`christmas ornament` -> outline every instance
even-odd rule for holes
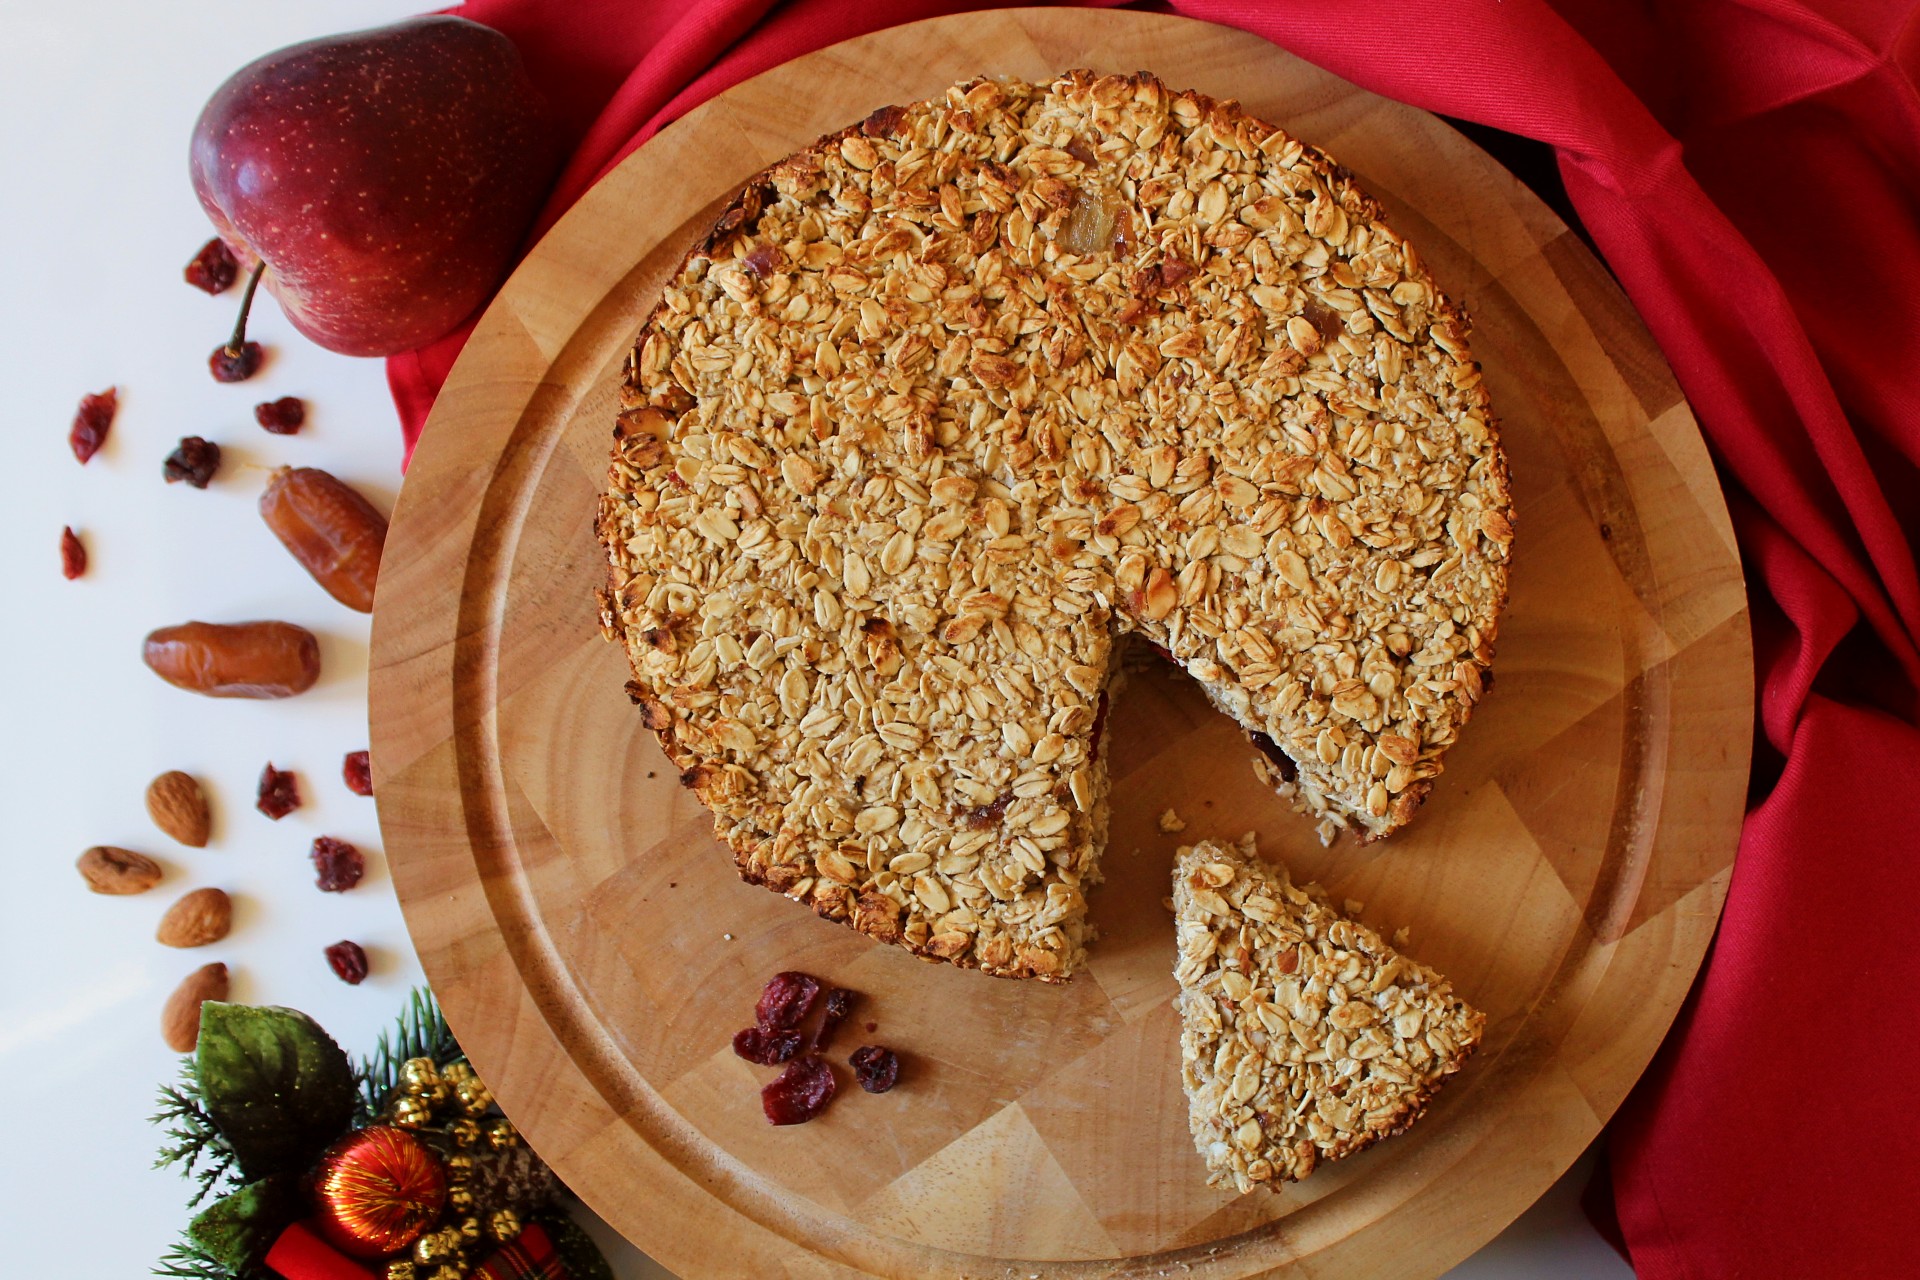
[[[321,1235],[338,1249],[357,1257],[374,1258],[396,1253],[414,1242],[442,1213],[447,1190],[445,1173],[435,1156],[412,1134],[392,1126],[376,1125],[347,1134],[322,1156],[311,1182],[316,1224]]]
[[[400,1083],[408,1093],[419,1093],[443,1082],[443,1076],[432,1058],[423,1056],[409,1059],[402,1064],[400,1071]]]
[[[439,1230],[422,1235],[414,1242],[413,1257],[416,1262],[423,1265],[439,1264],[451,1260],[458,1249],[459,1234],[457,1230]]]
[[[588,1237],[557,1211],[561,1184],[503,1116],[461,1052],[429,994],[416,992],[393,1040],[386,1036],[358,1071],[318,1025],[298,1011],[208,1004],[196,1058],[187,1062],[181,1083],[163,1090],[160,1123],[171,1125],[161,1163],[181,1166],[214,1202],[193,1220],[156,1273],[198,1280],[313,1280],[350,1275],[389,1280],[610,1280],[610,1272]],[[249,1125],[228,1129],[227,1115],[245,1115]]]
[[[421,1128],[431,1123],[432,1116],[430,1107],[421,1097],[405,1096],[396,1100],[392,1108],[393,1123],[404,1128],[413,1129]]]
[[[476,1079],[470,1079],[453,1086],[453,1091],[463,1109],[470,1115],[477,1116],[486,1112],[493,1104],[492,1095],[485,1085]]]

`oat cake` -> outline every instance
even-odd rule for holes
[[[1004,975],[1063,980],[1083,961],[1086,890],[1098,880],[1107,786],[1100,743],[1120,639],[1149,641],[1188,671],[1261,748],[1254,767],[1321,827],[1377,838],[1409,820],[1482,691],[1503,600],[1511,529],[1506,466],[1463,316],[1351,177],[1319,152],[1229,103],[1169,90],[1153,77],[1070,72],[1048,85],[976,79],[931,102],[888,108],[778,164],[749,184],[668,282],[630,357],[599,533],[612,563],[601,619],[632,660],[630,695],[733,852],[742,875],[914,953]]]
[[[1373,930],[1339,914],[1316,885],[1294,886],[1284,868],[1258,858],[1251,835],[1236,845],[1210,840],[1177,852],[1173,892],[1178,944],[1176,1007],[1182,1017],[1181,1066],[1194,1141],[1209,1169],[1209,1182],[1245,1192],[1263,1183],[1275,1188],[1404,1130],[1423,1114],[1432,1096],[1478,1047],[1485,1016],[1460,999],[1443,976],[1397,952]]]

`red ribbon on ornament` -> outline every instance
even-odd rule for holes
[[[264,1258],[267,1267],[286,1280],[377,1280],[376,1273],[342,1254],[301,1223],[293,1223],[282,1232]],[[470,1276],[469,1280],[569,1280],[569,1276],[543,1227],[530,1223],[514,1241],[500,1249]]]
[[[376,1280],[374,1273],[340,1253],[301,1223],[296,1222],[288,1226],[277,1238],[265,1257],[266,1266],[287,1280]]]

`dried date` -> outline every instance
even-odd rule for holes
[[[348,789],[356,795],[365,796],[373,796],[373,788],[370,769],[370,756],[368,751],[363,750],[349,753],[343,759],[343,778]]]
[[[166,482],[170,484],[183,481],[194,488],[204,490],[219,468],[221,457],[220,446],[197,436],[183,437],[177,447],[163,462],[163,472]]]
[[[299,808],[301,801],[296,776],[290,771],[280,771],[268,761],[259,779],[256,803],[257,810],[276,821]]]
[[[298,398],[289,396],[257,404],[254,409],[255,421],[266,431],[273,434],[288,435],[297,434],[304,424],[306,413],[304,402]]]
[[[732,1041],[733,1050],[740,1058],[759,1065],[770,1066],[788,1061],[799,1051],[803,1038],[798,1030],[770,1030],[759,1027],[750,1027],[737,1032]]]
[[[879,1046],[864,1046],[854,1051],[850,1058],[856,1081],[867,1092],[876,1094],[885,1093],[896,1085],[899,1073],[899,1060],[892,1051]]]
[[[369,968],[368,959],[363,948],[357,943],[350,940],[343,940],[325,948],[325,955],[332,970],[340,980],[350,985],[357,985],[368,976]]]
[[[386,518],[362,495],[325,471],[313,468],[283,468],[276,472],[259,502],[263,520],[294,557],[327,592],[344,605],[363,613],[371,612],[378,570],[388,526]]]
[[[316,871],[316,884],[323,892],[343,892],[351,889],[359,883],[365,871],[365,858],[354,845],[334,837],[322,836],[313,841],[311,858]]]
[[[804,1123],[818,1116],[833,1098],[837,1090],[837,1082],[830,1066],[817,1055],[807,1054],[791,1062],[779,1077],[762,1089],[763,1110],[769,1122],[777,1126]]]
[[[146,665],[167,682],[186,690],[211,696],[271,699],[297,695],[312,687],[321,672],[318,640],[306,629],[285,622],[261,621],[236,624],[193,622],[157,629],[145,637],[143,657]]]
[[[789,1029],[798,1026],[810,1010],[821,989],[819,980],[807,974],[795,971],[785,971],[777,974],[766,983],[756,1005],[756,1023],[763,1030]]]
[[[117,411],[117,388],[109,387],[105,392],[83,396],[68,435],[70,446],[77,460],[84,466],[105,442]]]
[[[88,566],[88,556],[84,546],[69,525],[63,528],[60,543],[60,550],[63,576],[68,580],[75,580],[84,574]]]
[[[221,238],[215,237],[203,245],[186,267],[183,274],[186,282],[210,295],[218,295],[233,285],[238,275],[238,263]]]

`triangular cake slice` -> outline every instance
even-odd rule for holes
[[[1179,850],[1176,858],[1173,897],[1178,932],[1182,1067],[1192,1133],[1214,1183],[1242,1191],[1304,1178],[1324,1160],[1338,1159],[1403,1131],[1420,1116],[1445,1079],[1460,1069],[1480,1041],[1485,1016],[1461,1000],[1441,974],[1400,954],[1374,931],[1336,912],[1318,886],[1295,887],[1283,868],[1256,857],[1251,835],[1236,846],[1213,840]]]

